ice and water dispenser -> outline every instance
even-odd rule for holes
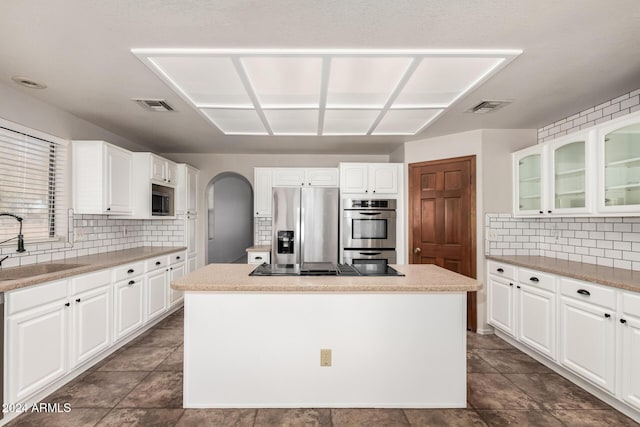
[[[294,254],[294,248],[295,244],[294,237],[294,230],[278,230],[277,233],[277,253],[282,254]]]

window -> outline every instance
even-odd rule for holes
[[[26,243],[58,240],[66,235],[67,230],[65,190],[65,182],[66,144],[63,140],[4,121],[0,121],[0,212],[13,214],[22,217],[23,233]],[[0,218],[0,242],[9,239],[3,246],[17,244],[12,238],[16,238],[19,232],[19,223],[14,218],[4,216]]]

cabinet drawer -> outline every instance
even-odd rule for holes
[[[140,261],[135,263],[127,264],[114,268],[114,281],[117,282],[126,279],[126,278],[138,276],[140,274],[144,273],[144,262]]]
[[[518,274],[519,282],[540,288],[545,289],[551,292],[555,292],[556,287],[555,284],[555,276],[550,274],[540,272],[535,270],[531,270],[523,268],[519,268]]]
[[[71,294],[74,295],[78,293],[86,291],[107,285],[110,285],[111,281],[111,271],[107,269],[72,278],[71,281]]]
[[[565,278],[561,278],[560,285],[562,294],[569,297],[599,305],[611,309],[615,309],[616,301],[616,294],[615,289],[609,288],[591,283]]]
[[[168,264],[169,257],[165,255],[163,256],[155,257],[155,258],[147,260],[145,263],[146,267],[146,271],[148,272],[160,269],[165,268]]]
[[[627,315],[635,316],[640,318],[640,293],[624,292],[622,294],[622,312]]]
[[[516,273],[517,268],[513,266],[499,262],[495,261],[488,261],[488,273],[498,277],[502,277],[506,279],[517,280]]]
[[[248,263],[251,264],[255,264],[270,263],[270,252],[260,252],[250,251],[252,252],[248,252]]]
[[[169,264],[172,265],[181,262],[185,262],[187,257],[186,256],[186,252],[182,251],[177,253],[171,254],[169,256]]]
[[[15,313],[65,298],[68,296],[68,280],[61,281],[51,282],[30,287],[26,289],[8,292],[6,295],[6,302],[9,316]]]

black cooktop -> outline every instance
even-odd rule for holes
[[[252,276],[404,276],[404,274],[386,264],[376,263],[360,263],[351,265],[347,264],[317,263],[291,264],[269,264],[263,263],[254,269],[249,275]]]

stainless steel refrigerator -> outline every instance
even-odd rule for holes
[[[300,188],[282,187],[273,187],[272,246],[272,264],[334,263],[338,262],[339,222],[339,188],[304,187]]]

